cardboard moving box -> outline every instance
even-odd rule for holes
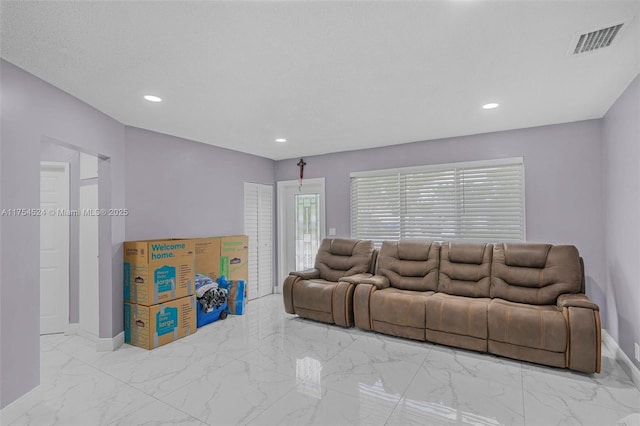
[[[201,238],[193,239],[195,246],[195,271],[196,273],[205,275],[215,281],[220,275],[220,253],[221,243],[220,238],[216,237],[212,238]]]
[[[222,276],[229,280],[243,280],[248,281],[248,236],[244,235],[238,235],[236,236],[227,236],[219,237],[199,238],[187,240],[174,240],[177,241],[189,241],[193,242],[195,249],[195,273],[206,275],[215,281]]]
[[[151,350],[196,332],[197,328],[196,324],[197,302],[195,295],[151,306],[147,306],[129,303],[125,303],[124,308],[125,343]]]
[[[244,235],[230,236],[221,237],[220,275],[225,276],[227,280],[245,280],[245,299],[247,299],[248,277],[248,236]]]
[[[154,240],[150,241],[133,241],[124,243],[124,301],[148,306],[180,298],[194,294],[195,290],[194,272],[195,256],[195,245],[193,240]]]

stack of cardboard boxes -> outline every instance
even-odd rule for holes
[[[215,280],[221,276],[233,281],[241,280],[248,281],[248,236],[241,235],[209,238],[136,241],[124,242],[124,302],[125,342],[151,350],[195,332],[197,311],[200,307],[195,296],[195,273],[204,274]],[[245,284],[245,293],[229,299],[229,306],[233,305],[232,314],[242,314],[243,310],[234,309],[240,303],[243,307],[247,297]]]
[[[222,276],[233,283],[229,291],[229,310],[231,314],[243,314],[245,305],[248,299],[247,289],[248,273],[248,237],[244,235],[232,236],[205,238],[194,239],[196,258],[196,273],[206,275],[215,281]],[[244,287],[238,292],[240,279],[244,281]]]
[[[196,315],[197,303],[195,295],[194,271],[195,255],[195,243],[190,240],[155,240],[149,241],[124,242],[124,308],[125,342],[143,348],[152,349],[196,332]]]

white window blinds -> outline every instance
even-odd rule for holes
[[[525,231],[524,165],[522,157],[498,160],[417,167],[358,173],[351,174],[351,232],[353,238],[372,239],[379,245],[383,240],[420,239],[478,241],[525,241]]]

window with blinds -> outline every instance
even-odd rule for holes
[[[503,241],[525,241],[525,229],[524,163],[522,157],[498,160],[438,165],[355,173],[351,173],[351,233],[353,238],[370,239],[379,245],[383,240],[416,239],[453,240],[490,242]]]

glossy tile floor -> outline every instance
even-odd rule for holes
[[[603,347],[603,374],[591,376],[460,350],[312,322],[284,313],[280,295],[274,295],[250,302],[245,316],[233,316],[206,326],[193,335],[150,352],[126,345],[112,353],[96,353],[94,344],[78,336],[51,335],[41,337],[41,382],[44,400],[18,419],[12,425],[285,425],[446,425],[451,424],[494,425],[637,425],[640,411],[640,392]]]

